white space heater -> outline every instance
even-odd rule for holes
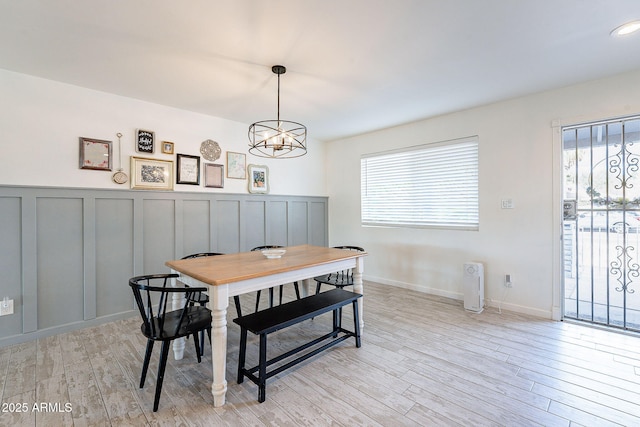
[[[482,263],[464,263],[463,283],[464,293],[464,306],[465,310],[481,313],[484,306],[484,269]]]

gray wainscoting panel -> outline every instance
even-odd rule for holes
[[[2,276],[0,299],[6,295],[14,300],[14,314],[0,318],[0,346],[16,343],[135,315],[133,300],[127,279],[136,275],[169,272],[164,262],[192,253],[207,251],[229,253],[249,250],[255,246],[270,244],[287,246],[307,243],[322,246],[328,245],[327,225],[328,201],[327,197],[279,196],[248,194],[210,194],[164,191],[87,189],[13,186],[0,186],[0,272]]]
[[[210,245],[210,237],[211,233],[210,226],[211,221],[210,206],[209,200],[183,200],[182,230],[183,234],[182,238],[183,244],[182,252],[177,253],[177,257],[181,258],[186,255],[205,252],[212,252]]]
[[[267,223],[266,234],[266,241],[260,245],[274,245],[287,246],[289,241],[288,225],[289,221],[288,210],[288,203],[284,200],[275,200],[267,203],[267,208],[266,219]]]
[[[174,252],[175,244],[175,219],[176,213],[174,200],[164,199],[149,199],[144,201],[143,206],[144,229],[143,234],[143,242],[144,270],[138,274],[168,273],[169,269],[163,264],[166,260],[178,258]]]
[[[308,204],[303,202],[291,202],[291,220],[290,224],[291,234],[291,245],[300,245],[309,242]]]
[[[245,249],[249,250],[256,247],[265,245],[266,237],[266,202],[263,200],[247,200],[245,203],[244,222],[245,226]]]
[[[39,197],[36,202],[37,216],[37,251],[36,255],[37,265],[37,307],[38,329],[48,328],[84,320],[83,245],[83,198],[55,198]]]
[[[216,225],[216,248],[215,252],[228,253],[236,253],[241,251],[240,230],[240,206],[241,204],[239,200],[218,200],[215,204],[215,208],[214,221]]]
[[[21,199],[17,197],[0,197],[0,233],[0,300],[6,296],[14,300],[14,315],[8,315],[0,318],[0,337],[14,335],[22,333],[22,297],[21,274]]]
[[[134,276],[133,254],[133,201],[125,199],[97,199],[96,204],[96,245],[95,249],[96,261],[96,275],[95,279],[96,293],[96,313],[97,317],[130,310],[132,306],[131,292],[125,287],[129,278]]]
[[[327,204],[319,202],[309,202],[308,205],[309,213],[308,226],[309,244],[319,246],[325,246],[327,243],[326,238],[326,234],[328,227],[328,220],[326,212]]]

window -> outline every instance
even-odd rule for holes
[[[369,226],[422,227],[437,227],[457,229],[478,230],[478,136],[424,145],[404,149],[366,155],[361,158],[361,205],[362,225]]]

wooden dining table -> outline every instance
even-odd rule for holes
[[[302,283],[302,296],[308,295],[312,278],[321,275],[347,269],[353,269],[353,292],[363,294],[363,261],[367,253],[309,245],[285,247],[286,251],[280,258],[268,259],[259,251],[245,252],[208,257],[167,261],[166,265],[171,268],[172,273],[177,273],[181,276],[177,280],[191,287],[209,287],[209,307],[212,312],[212,356],[213,374],[212,393],[215,407],[224,405],[227,388],[227,382],[225,377],[227,350],[227,312],[230,297],[297,281]],[[174,341],[174,355],[177,360],[183,358],[184,339]],[[361,334],[364,327],[363,298],[358,298]],[[182,303],[178,300],[174,300],[174,307]]]

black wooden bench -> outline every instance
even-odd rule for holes
[[[242,383],[245,376],[259,386],[258,401],[264,403],[266,396],[266,380],[271,377],[289,368],[350,337],[354,337],[358,349],[361,345],[357,299],[363,295],[339,289],[334,289],[330,291],[310,296],[238,318],[233,320],[241,327],[241,338],[240,342],[237,383]],[[333,311],[333,328],[331,332],[267,361],[267,335],[273,332],[329,312]],[[259,365],[249,368],[245,368],[247,330],[260,336],[259,351]],[[348,331],[341,326],[341,308],[349,303],[353,304],[354,331]],[[284,360],[315,345],[314,349],[267,372],[267,367],[273,364]]]

